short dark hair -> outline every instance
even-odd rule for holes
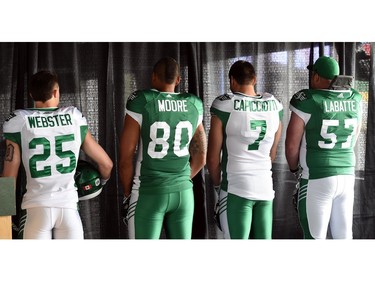
[[[168,84],[172,84],[179,75],[180,75],[179,66],[176,60],[170,57],[164,57],[159,60],[154,66],[153,71],[161,81]]]
[[[31,76],[29,83],[29,92],[35,101],[39,101],[44,102],[48,100],[52,97],[53,90],[56,85],[58,85],[58,79],[57,74],[51,71],[45,70],[43,70],[38,72]]]
[[[240,85],[245,85],[250,83],[255,77],[255,70],[253,66],[250,62],[242,60],[239,60],[234,63],[231,67],[229,71],[229,80],[232,76]]]

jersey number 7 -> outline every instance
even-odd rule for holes
[[[250,123],[250,129],[253,130],[257,130],[258,127],[259,128],[261,129],[258,129],[259,133],[258,137],[254,142],[254,143],[248,145],[248,150],[258,150],[259,148],[260,142],[264,139],[266,132],[267,128],[267,124],[265,120],[251,120]]]

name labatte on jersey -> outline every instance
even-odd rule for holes
[[[295,108],[302,109],[307,109],[314,100],[314,93],[322,93],[326,92],[327,96],[327,99],[320,99],[318,102],[322,107],[324,113],[345,112],[356,112],[360,110],[358,100],[350,97],[355,96],[361,95],[353,89],[343,91],[339,91],[320,89],[316,90],[312,89],[304,89],[294,94],[291,100],[291,106]]]

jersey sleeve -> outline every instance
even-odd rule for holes
[[[360,111],[361,114],[363,109],[362,106],[363,108],[362,101],[362,96],[357,90],[353,89],[351,89],[352,92],[354,96],[354,100],[360,105],[360,109],[361,113]]]
[[[126,113],[139,123],[141,126],[142,122],[142,110],[143,110],[146,103],[146,101],[144,97],[144,93],[141,91],[137,91],[133,93],[129,96],[129,97],[126,104]]]
[[[273,97],[275,100],[277,107],[277,109],[279,113],[279,120],[281,121],[283,118],[284,111],[282,102],[274,96]]]
[[[305,124],[306,124],[310,117],[312,112],[314,111],[314,103],[312,98],[311,95],[308,90],[302,90],[293,95],[293,96],[290,102],[290,110],[295,113],[302,119],[304,120]]]
[[[353,89],[351,89],[352,93],[354,97],[353,98],[356,102],[358,105],[358,123],[361,124],[362,124],[363,108],[363,101],[362,96],[357,90]]]
[[[17,110],[13,112],[12,112],[9,116],[5,121],[3,127],[4,138],[19,144],[20,146],[21,142],[21,130],[25,123],[24,119],[22,115],[22,110]]]
[[[217,97],[216,97],[211,106],[210,111],[211,115],[213,116],[217,116],[222,122],[228,119],[228,115],[230,114],[232,108],[232,104],[231,100],[233,96],[234,95],[228,94],[224,94]]]
[[[81,143],[83,143],[88,131],[88,127],[87,120],[79,109],[75,107],[71,107],[70,110],[72,110],[72,115],[75,121],[78,125],[80,128]]]
[[[195,103],[194,101],[194,103],[199,115],[198,119],[197,126],[202,123],[203,119],[203,114],[204,110],[203,107],[203,103],[202,101],[198,96],[192,95],[194,98]]]

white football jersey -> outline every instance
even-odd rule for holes
[[[274,196],[273,184],[271,171],[272,165],[270,157],[270,151],[283,114],[283,106],[273,95],[266,93],[252,97],[239,93],[230,93],[217,97],[214,101],[211,108],[211,114],[216,115],[222,122],[224,135],[222,151],[222,183],[221,187],[227,192],[252,200],[272,200]]]
[[[86,119],[75,106],[60,108],[48,108],[44,109],[40,108],[19,110],[14,111],[5,122],[3,129],[5,138],[17,143],[20,147],[22,155],[22,160],[27,176],[26,192],[23,198],[22,204],[22,208],[43,207],[77,208],[78,196],[74,180],[74,176],[79,155],[81,145],[87,133],[87,124]]]

